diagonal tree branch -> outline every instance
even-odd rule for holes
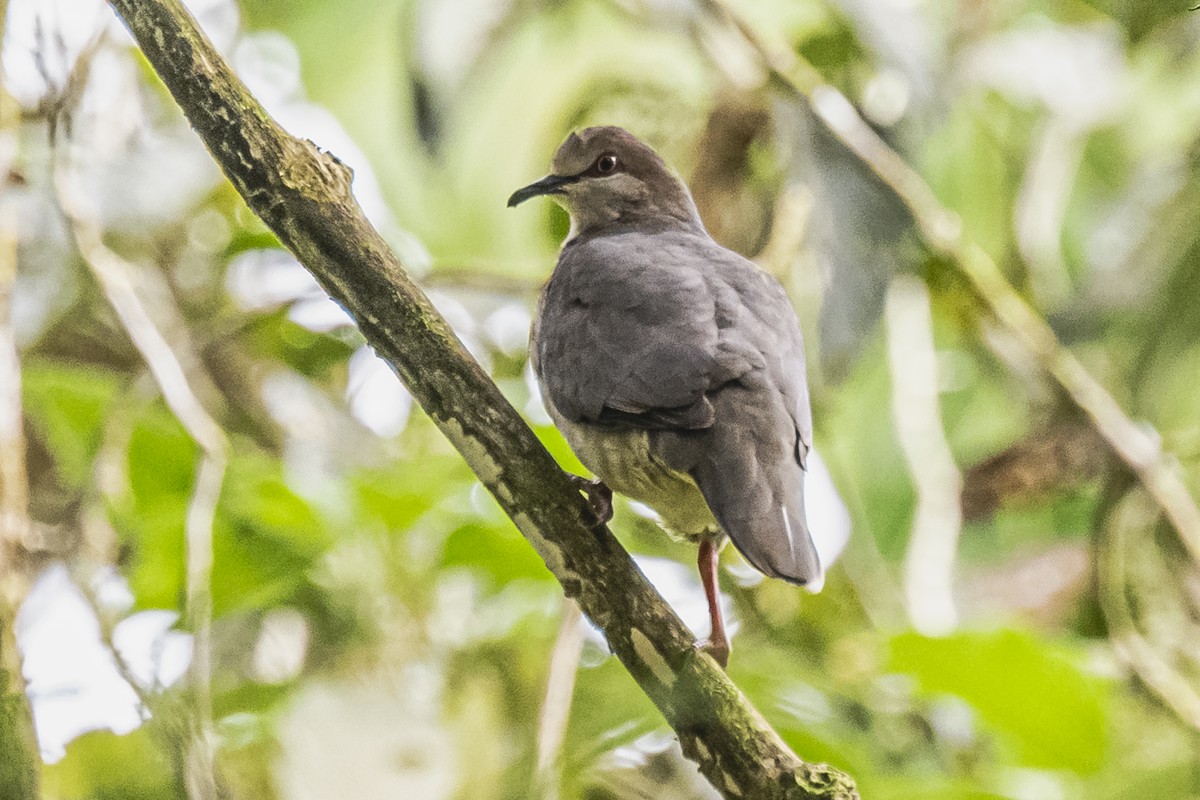
[[[250,206],[353,317],[367,339],[389,363],[545,561],[566,592],[605,633],[611,648],[678,733],[683,750],[726,797],[801,800],[805,798],[858,798],[852,779],[829,767],[804,763],[789,749],[710,657],[696,650],[691,633],[665,603],[608,530],[596,524],[582,497],[478,364],[469,355],[362,214],[352,197],[350,171],[333,157],[283,131],[251,96],[177,0],[109,0],[220,166]]]

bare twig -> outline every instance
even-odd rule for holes
[[[143,721],[149,718],[154,698],[150,687],[144,686],[129,663],[116,645],[114,638],[115,628],[110,611],[106,610],[89,581],[89,576],[72,569],[72,578],[82,597],[89,607],[98,624],[100,641],[111,657],[117,673],[130,687],[138,699],[138,712]]]
[[[1074,355],[1060,343],[1047,321],[1032,309],[1007,280],[990,255],[965,237],[959,218],[941,204],[927,183],[865,122],[844,95],[824,81],[816,70],[789,50],[770,47],[724,0],[702,0],[702,4],[714,18],[735,28],[758,57],[770,85],[810,107],[819,120],[905,205],[926,245],[962,275],[985,310],[1063,390],[1160,507],[1196,563],[1200,564],[1200,511],[1171,459],[1164,457],[1154,436],[1132,421],[1106,389],[1086,369]]]
[[[186,784],[190,800],[216,800],[217,793],[211,696],[211,586],[213,521],[228,460],[228,446],[224,433],[195,395],[182,363],[155,324],[133,286],[134,268],[103,244],[100,229],[66,167],[58,167],[54,178],[60,206],[68,220],[78,249],[153,376],[169,408],[201,450],[197,481],[188,506],[186,522],[186,585],[185,618],[194,640],[189,680],[193,706],[192,733],[187,756]]]
[[[211,695],[212,657],[212,614],[211,581],[213,558],[213,524],[227,465],[227,456],[222,437],[222,446],[216,450],[206,450],[199,466],[199,472],[187,512],[186,531],[186,618],[193,637],[189,681],[194,703],[194,746],[189,753],[187,781],[190,800],[216,800],[215,735],[213,725]]]
[[[1071,280],[1062,251],[1063,226],[1072,190],[1082,161],[1084,139],[1077,125],[1052,116],[1036,134],[1032,155],[1026,167],[1014,210],[1014,223],[1017,242],[1025,262],[1029,265],[1031,292],[1043,308],[1063,302],[1071,288]]]
[[[566,733],[584,636],[582,617],[578,604],[568,598],[563,598],[559,630],[552,650],[545,695],[539,716],[536,767],[536,776],[543,800],[557,800],[560,794],[559,783],[561,772],[560,756]]]
[[[900,276],[891,283],[886,306],[889,360],[893,385],[892,402],[895,427],[918,496],[904,567],[904,589],[909,615],[914,627],[928,635],[946,635],[956,627],[958,620],[953,594],[953,575],[962,516],[960,502],[961,478],[943,431],[938,393],[938,378],[929,293],[917,277]]]

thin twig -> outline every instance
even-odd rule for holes
[[[962,481],[943,430],[938,391],[937,361],[929,294],[924,284],[913,276],[900,276],[893,281],[888,292],[885,317],[888,334],[888,353],[893,386],[892,400],[894,425],[918,496],[904,566],[904,590],[910,618],[915,628],[927,635],[946,635],[956,627],[958,620],[953,593],[953,576],[962,517],[960,501]]]
[[[1017,341],[1076,405],[1158,504],[1196,563],[1200,565],[1200,510],[1174,465],[1161,451],[1156,439],[1142,427],[1134,423],[1105,388],[1086,369],[1072,353],[1062,345],[1046,320],[1033,310],[1008,281],[990,256],[965,236],[958,216],[943,206],[925,180],[861,118],[849,100],[835,88],[825,83],[814,67],[789,50],[771,47],[723,0],[702,0],[702,6],[716,19],[735,28],[758,57],[771,85],[808,106],[838,140],[904,203],[926,245],[964,276],[982,307]]]
[[[100,229],[66,167],[59,167],[55,173],[55,184],[60,206],[69,223],[79,252],[97,280],[122,325],[146,363],[168,407],[201,450],[197,479],[188,507],[186,521],[186,585],[185,618],[193,637],[193,653],[188,675],[193,705],[192,734],[188,750],[185,784],[191,800],[215,800],[217,793],[211,695],[211,578],[213,554],[213,521],[228,461],[228,445],[223,431],[202,405],[191,386],[181,361],[159,330],[133,286],[134,267],[104,245]]]
[[[106,610],[89,582],[89,577],[78,570],[72,570],[72,579],[97,621],[101,643],[109,653],[118,674],[132,690],[138,699],[138,713],[143,721],[149,719],[154,698],[152,688],[143,685],[133,668],[116,645],[114,637],[115,629],[110,613]]]
[[[584,636],[582,617],[578,604],[568,598],[563,598],[559,629],[551,655],[545,695],[539,715],[537,745],[536,776],[543,800],[557,800],[560,794],[561,752],[566,733]]]
[[[1072,191],[1081,165],[1085,139],[1079,126],[1058,116],[1053,116],[1037,131],[1017,196],[1013,216],[1017,244],[1025,261],[1029,265],[1030,292],[1043,308],[1063,302],[1071,288],[1071,280],[1063,252],[1063,227]]]
[[[143,683],[114,643],[115,622],[92,587],[91,580],[103,570],[115,564],[118,537],[109,520],[106,507],[119,507],[125,500],[129,489],[125,463],[129,444],[140,411],[159,396],[159,391],[148,371],[138,374],[115,403],[124,413],[109,415],[104,424],[99,450],[93,464],[91,486],[80,516],[83,546],[70,563],[72,576],[98,622],[101,642],[109,652],[119,675],[131,688],[139,700],[139,713],[143,720],[150,718],[162,687],[158,680],[156,668],[147,685]]]

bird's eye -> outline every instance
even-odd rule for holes
[[[600,157],[596,163],[596,169],[601,174],[610,174],[616,169],[618,162],[617,157],[611,154],[607,154]]]

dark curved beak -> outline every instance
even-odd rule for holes
[[[549,175],[538,181],[514,192],[507,201],[507,206],[511,208],[533,197],[551,194],[564,194],[562,187],[575,182],[579,179],[578,176],[567,176]]]

